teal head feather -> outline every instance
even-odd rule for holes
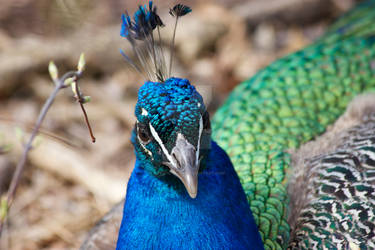
[[[192,197],[195,197],[197,192],[197,175],[199,170],[202,170],[201,163],[209,151],[210,147],[210,121],[202,97],[190,83],[187,79],[173,78],[169,78],[164,83],[154,82],[147,82],[140,88],[135,113],[137,120],[135,128],[133,132],[132,141],[135,148],[137,159],[141,160],[145,169],[154,176],[162,177],[171,173],[177,177],[182,181]]]

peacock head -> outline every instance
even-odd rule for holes
[[[173,78],[169,78],[163,83],[147,81],[140,89],[138,96],[138,101],[136,105],[135,112],[137,119],[133,133],[132,141],[136,151],[137,159],[141,161],[143,166],[148,172],[157,177],[168,175],[172,174],[181,180],[189,194],[193,199],[197,196],[198,178],[198,173],[201,168],[201,163],[209,151],[211,142],[210,135],[211,134],[209,116],[201,96],[187,79]]]
[[[126,61],[147,79],[144,85],[140,88],[135,113],[137,120],[133,131],[132,142],[135,148],[137,159],[146,170],[154,176],[173,181],[176,177],[181,180],[192,199],[197,196],[198,182],[198,173],[203,167],[205,157],[208,153],[211,146],[209,117],[201,96],[187,79],[171,77],[171,71],[173,62],[174,40],[176,32],[177,22],[179,18],[191,12],[190,8],[181,4],[176,5],[168,12],[176,19],[173,34],[173,38],[170,45],[171,54],[169,60],[169,65],[167,69],[162,42],[159,29],[165,25],[157,13],[157,9],[151,0],[148,5],[140,6],[134,14],[133,19],[126,13],[122,15],[122,25],[120,34],[128,40],[138,61],[134,61],[122,51],[121,52]]]

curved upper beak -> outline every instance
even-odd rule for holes
[[[191,198],[195,198],[197,196],[198,186],[198,173],[199,167],[197,151],[194,146],[189,143],[183,136],[179,134],[177,138],[176,145],[172,150],[171,154],[173,162],[170,164],[168,164],[171,173],[178,177],[183,183],[185,187]]]

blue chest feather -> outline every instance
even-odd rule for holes
[[[172,185],[151,175],[142,168],[142,163],[137,161],[135,168],[129,181],[124,212],[117,245],[117,249],[263,249],[262,242],[239,180],[227,155],[216,143],[212,142],[212,146],[206,168],[199,176],[199,192],[195,199],[190,198],[183,186],[175,183]]]

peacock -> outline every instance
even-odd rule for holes
[[[308,47],[276,61],[236,87],[211,121],[201,96],[188,80],[171,76],[172,54],[167,68],[163,48],[159,46],[160,30],[164,25],[151,1],[137,10],[132,19],[127,13],[123,15],[121,35],[129,41],[140,63],[136,63],[121,50],[125,59],[148,79],[139,90],[135,113],[137,121],[131,134],[137,160],[129,182],[116,249],[150,248],[162,249],[375,249],[375,95],[369,94],[356,99],[347,107],[354,97],[365,91],[370,92],[375,90],[375,3],[371,0],[360,4],[341,18],[318,40]],[[191,11],[189,7],[179,4],[169,11],[177,20]],[[82,248],[91,248],[88,240]]]
[[[135,53],[139,56],[143,69],[151,80],[145,82],[139,90],[135,113],[137,120],[131,139],[135,149],[136,163],[128,184],[124,213],[117,243],[117,249],[134,249],[138,248],[155,249],[217,249],[221,248],[234,249],[262,249],[262,241],[239,180],[227,155],[211,138],[211,129],[209,117],[202,97],[188,80],[169,76],[172,68],[167,69],[163,61],[163,55],[151,32],[163,24],[151,0],[148,6],[140,6],[133,19],[124,13],[121,35],[128,39]],[[179,4],[169,11],[177,20],[191,11],[189,7]],[[144,49],[139,48],[136,40],[145,41],[146,45]],[[151,66],[142,56],[146,54],[151,56]],[[135,65],[124,52],[125,59]]]

